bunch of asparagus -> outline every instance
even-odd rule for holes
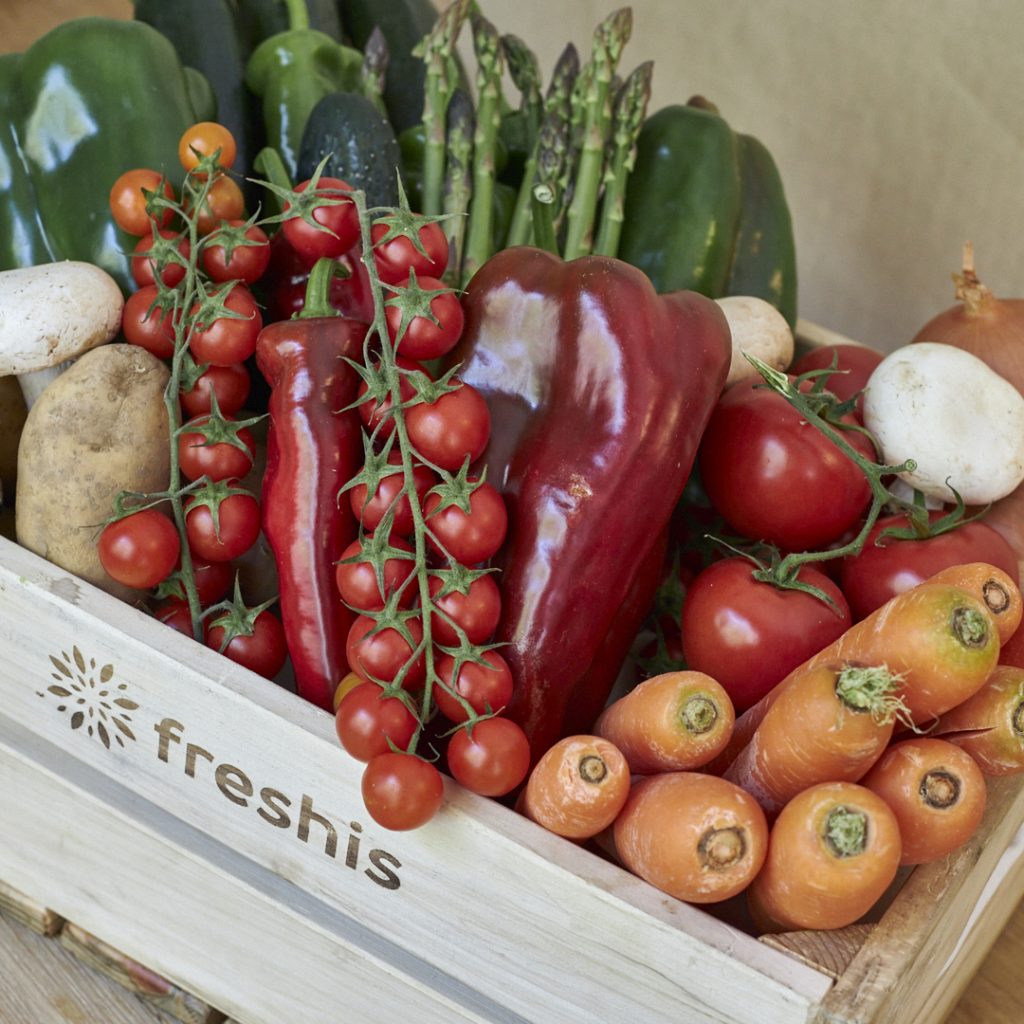
[[[518,36],[500,34],[470,0],[453,0],[415,51],[426,65],[426,93],[423,122],[424,142],[421,206],[424,215],[444,215],[450,247],[447,283],[461,288],[497,249],[532,243],[571,260],[590,253],[616,256],[621,232],[626,181],[635,161],[636,142],[649,103],[653,63],[643,62],[623,81],[617,75],[619,60],[632,31],[632,9],[618,9],[596,27],[589,59],[582,66],[575,46],[570,43],[558,58],[545,93],[536,56]],[[520,95],[519,112],[524,126],[526,155],[508,228],[495,237],[494,198],[499,128],[510,107],[502,93],[505,68]],[[470,24],[476,61],[476,105],[459,85],[455,47],[463,26]]]

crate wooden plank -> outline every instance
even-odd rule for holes
[[[1,881],[0,882],[0,914],[24,925],[42,936],[51,937],[59,933],[64,923],[64,919],[49,908]]]
[[[670,899],[618,868],[549,834],[505,808],[448,784],[444,811],[417,833],[386,833],[362,812],[358,766],[339,749],[330,717],[15,546],[4,543],[0,548],[0,707],[10,723],[71,757],[78,773],[90,768],[286,881],[326,913],[341,914],[415,959],[410,985],[436,984],[462,998],[473,989],[496,994],[508,1019],[565,1022],[672,1014],[678,1019],[746,1022],[752,993],[756,995],[763,1023],[804,1020],[831,985],[827,978],[691,907]],[[108,930],[99,935],[137,956]],[[216,1005],[209,989],[185,984]]]
[[[875,926],[867,924],[855,924],[835,931],[798,931],[760,936],[760,941],[773,948],[778,949],[819,970],[836,980],[847,970]]]

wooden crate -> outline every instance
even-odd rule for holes
[[[878,922],[833,933],[797,933],[760,940],[717,917],[669,898],[600,857],[446,781],[445,808],[426,828],[408,834],[383,831],[365,814],[359,789],[361,767],[338,746],[331,717],[8,541],[0,543],[0,879],[244,1024],[315,1024],[344,1017],[365,1024],[390,1024],[414,1011],[420,1024],[593,1024],[706,1024],[889,1024],[939,1024],[1024,892],[1024,784],[1008,779],[992,785],[986,823],[971,843],[945,860],[911,872]]]

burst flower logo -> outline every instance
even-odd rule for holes
[[[57,710],[63,713],[70,713],[71,728],[76,731],[84,726],[90,738],[95,736],[110,750],[112,740],[123,748],[125,738],[132,741],[136,738],[130,726],[131,717],[127,712],[136,710],[140,705],[122,694],[127,690],[127,683],[111,684],[115,670],[109,663],[98,668],[95,658],[87,662],[77,646],[72,648],[71,657],[64,651],[60,656],[50,655],[50,661],[56,671],[50,674],[56,683],[47,687],[46,692],[37,691],[38,696],[45,698],[47,693],[59,699]]]

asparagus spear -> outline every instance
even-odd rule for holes
[[[521,94],[521,108],[525,115],[527,127],[527,147],[531,151],[535,145],[541,119],[543,106],[541,95],[541,78],[537,58],[522,39],[512,34],[507,34],[501,37],[501,44],[512,82]]]
[[[389,60],[389,53],[386,40],[379,26],[375,26],[364,47],[360,76],[362,93],[384,117],[388,116],[383,97],[384,84]]]
[[[612,146],[604,177],[604,189],[598,233],[593,249],[596,254],[616,257],[624,218],[624,199],[627,179],[635,164],[637,138],[644,120],[650,96],[653,62],[643,63],[632,72],[617,94],[614,107]]]
[[[580,69],[573,83],[569,99],[569,112],[567,126],[566,153],[560,170],[558,195],[554,211],[556,231],[560,234],[567,211],[573,199],[576,183],[576,172],[582,148],[585,124],[586,97],[593,72],[592,62],[588,61]]]
[[[492,253],[493,191],[495,176],[495,150],[501,114],[502,90],[501,83],[504,65],[499,35],[493,24],[481,15],[474,13],[471,19],[477,67],[477,90],[478,94],[473,156],[473,185],[462,272],[462,284],[466,283]]]
[[[440,213],[445,169],[445,141],[447,108],[455,87],[454,60],[455,45],[462,26],[468,16],[471,0],[456,0],[440,15],[430,32],[412,51],[424,61],[426,66],[423,122],[425,133],[424,164],[421,207],[423,214],[432,216]]]
[[[475,118],[471,99],[463,90],[457,89],[453,94],[448,108],[447,127],[447,140],[448,162],[445,176],[443,209],[446,216],[445,228],[449,243],[449,261],[444,277],[445,283],[452,286],[460,284],[464,241],[466,232],[467,216],[472,189],[471,166]]]
[[[603,164],[606,137],[611,121],[609,91],[621,53],[632,31],[632,13],[630,8],[623,8],[610,15],[595,30],[593,48],[590,64],[591,70],[584,99],[585,120],[582,146],[573,197],[567,216],[567,230],[564,257],[568,260],[587,254],[590,250]]]

